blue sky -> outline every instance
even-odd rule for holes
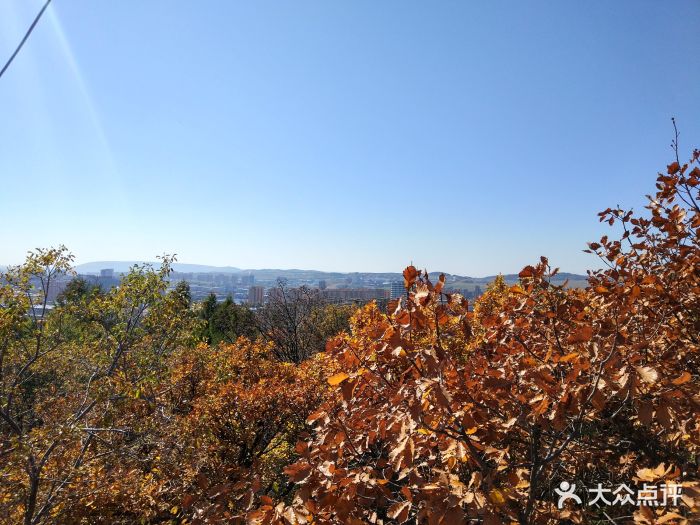
[[[177,253],[179,261],[250,268],[308,268],[345,271],[399,271],[411,261],[429,269],[476,276],[517,270],[544,255],[563,270],[582,272],[597,262],[580,251],[603,232],[595,213],[614,204],[640,208],[645,193],[653,192],[655,173],[670,161],[671,115],[678,119],[685,156],[700,143],[699,1],[564,2],[252,1],[121,1],[55,0],[0,84],[0,263],[19,263],[28,249],[64,243],[75,253],[77,261],[154,259],[160,253]],[[44,0],[5,0],[0,3],[0,61],[7,59]]]

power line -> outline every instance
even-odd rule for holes
[[[52,0],[47,0],[42,8],[37,15],[18,46],[0,72],[0,78],[4,74],[28,38],[41,17],[48,6]]]

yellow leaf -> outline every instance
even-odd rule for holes
[[[500,505],[504,504],[506,500],[502,491],[498,489],[494,489],[489,493],[489,497],[494,504]]]
[[[328,383],[332,386],[337,386],[349,377],[348,373],[342,372],[337,374],[336,374],[328,378]]]
[[[683,516],[677,513],[673,512],[669,512],[656,519],[656,523],[660,525],[668,522],[672,520],[683,519]]]

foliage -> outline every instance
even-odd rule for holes
[[[146,394],[129,400],[129,411],[137,415],[130,424],[132,435],[122,435],[118,445],[119,453],[101,465],[99,473],[91,473],[82,480],[81,488],[71,495],[71,518],[77,522],[94,523],[131,523],[141,520],[153,522],[193,515],[201,521],[241,518],[253,503],[253,493],[281,498],[292,488],[282,470],[296,455],[294,446],[305,426],[305,419],[320,403],[328,387],[324,378],[333,371],[323,354],[298,366],[273,359],[269,346],[241,338],[235,344],[210,347],[203,344],[172,356],[169,375]]]
[[[203,327],[203,334],[202,339],[209,344],[215,345],[221,342],[233,343],[241,336],[251,339],[257,338],[258,332],[254,314],[246,305],[237,305],[229,295],[222,303],[217,302],[216,296],[212,292],[199,307],[199,315],[206,323]]]
[[[282,278],[275,287],[270,290],[268,302],[263,308],[256,312],[256,320],[262,337],[273,344],[273,350],[279,359],[295,363],[300,363],[314,354],[325,350],[325,341],[347,327],[347,321],[352,311],[351,307],[325,304],[317,291],[305,286],[291,289]]]
[[[672,163],[657,181],[657,193],[648,203],[649,219],[619,209],[603,211],[600,219],[623,224],[621,241],[602,240],[589,246],[608,266],[591,274],[588,289],[568,289],[550,283],[556,272],[545,259],[520,271],[520,283],[505,292],[502,285],[472,314],[461,297],[443,294],[444,277],[435,284],[411,266],[403,272],[409,294],[405,304],[395,302],[386,316],[370,305],[354,317],[352,335],[341,335],[329,343],[329,352],[343,369],[329,378],[337,393],[308,419],[315,431],[298,445],[302,457],[285,471],[298,486],[292,505],[263,505],[248,517],[251,523],[417,523],[440,524],[554,523],[625,519],[625,507],[573,506],[558,509],[554,490],[562,480],[585,487],[603,483],[676,481],[683,484],[684,505],[677,508],[638,507],[633,520],[642,523],[690,523],[699,521],[698,456],[700,441],[698,353],[700,349],[700,207],[698,150],[689,164]],[[465,338],[470,351],[463,360]]]
[[[31,524],[57,521],[67,510],[64,498],[82,472],[93,467],[115,452],[119,436],[131,435],[128,418],[123,418],[125,401],[157,379],[162,371],[163,359],[173,350],[190,344],[194,318],[173,294],[165,294],[166,280],[172,259],[165,257],[159,270],[146,266],[135,266],[118,287],[105,294],[89,294],[64,303],[49,311],[46,307],[49,286],[56,275],[69,273],[72,257],[64,247],[30,253],[25,264],[7,271],[0,291],[0,455],[3,461],[0,488],[0,518],[6,522]]]
[[[101,295],[101,290],[99,285],[90,283],[82,277],[77,277],[70,280],[66,287],[62,292],[58,294],[56,301],[58,305],[63,306],[67,304],[76,304],[84,300],[88,300],[95,295]]]
[[[464,358],[468,358],[470,349],[486,342],[487,328],[492,317],[499,315],[511,292],[510,289],[502,275],[498,275],[487,287],[485,292],[475,300],[473,311],[473,318],[470,324],[472,331],[468,342],[465,347]]]

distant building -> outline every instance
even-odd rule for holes
[[[346,302],[380,300],[388,299],[389,291],[384,289],[372,289],[365,288],[361,289],[328,289],[321,291],[321,296],[325,301],[340,303]]]
[[[45,306],[42,304],[32,305],[28,310],[27,315],[37,319],[41,322],[45,316],[49,314],[54,307],[54,305],[48,304]]]
[[[102,270],[100,275],[97,279],[97,283],[102,290],[106,291],[112,288],[119,286],[120,282],[120,278],[115,276],[113,272],[107,276],[102,276]]]
[[[279,287],[273,287],[268,290],[268,302],[274,303],[275,302],[282,302],[284,299],[284,295],[282,291]]]
[[[66,288],[71,279],[64,277],[56,279],[50,281],[47,292],[46,298],[47,304],[54,304],[57,298]]]
[[[115,287],[119,286],[121,280],[120,276],[115,276],[114,270],[110,268],[111,269],[101,269],[99,275],[87,274],[79,274],[78,277],[93,285],[99,286],[102,291],[107,291]]]
[[[327,282],[324,280],[319,280],[318,286],[320,290],[325,290],[327,287]]]
[[[259,305],[263,304],[264,294],[264,288],[261,286],[251,286],[248,291],[248,303],[252,305]]]
[[[395,299],[404,296],[406,292],[403,282],[399,281],[394,281],[391,283],[390,296],[391,299]]]

